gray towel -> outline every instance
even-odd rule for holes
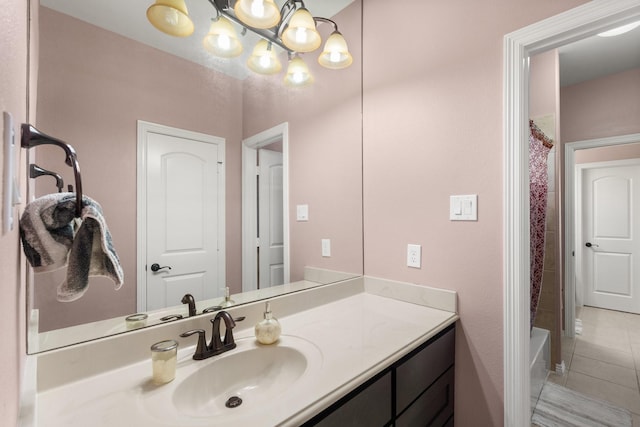
[[[67,266],[67,276],[65,281],[58,286],[57,297],[59,301],[73,301],[81,297],[87,289],[89,276],[106,276],[114,281],[116,290],[123,285],[123,272],[99,203],[83,195],[83,207],[80,219],[75,218],[76,193],[56,193],[41,197],[28,204],[20,220],[20,233],[26,257],[36,273],[50,271]]]

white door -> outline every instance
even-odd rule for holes
[[[282,153],[264,149],[258,149],[259,173],[258,206],[259,266],[259,289],[284,284],[284,238],[283,215],[283,158]]]
[[[585,305],[634,313],[640,313],[639,263],[637,258],[640,254],[640,239],[635,234],[640,224],[638,217],[640,213],[640,164],[631,164],[614,166],[610,163],[597,165],[582,167],[582,228],[582,242],[578,249],[581,253],[582,280],[584,284]]]
[[[222,166],[224,155],[224,139],[163,127],[146,132],[146,272],[146,310],[152,310],[180,304],[184,294],[191,293],[197,301],[224,295],[224,176]],[[160,269],[152,268],[155,263]]]

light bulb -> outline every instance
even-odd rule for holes
[[[178,24],[179,20],[178,12],[174,9],[170,9],[165,13],[164,18],[166,23],[171,26],[175,26]]]
[[[251,6],[251,12],[253,16],[261,18],[264,17],[265,12],[264,1],[262,0],[253,0]]]
[[[217,43],[218,41],[218,45],[221,49],[226,50],[230,49],[231,45],[231,40],[229,36],[224,34],[221,34],[218,38]]]
[[[297,43],[305,43],[307,40],[307,29],[303,27],[298,27],[295,32],[295,39]]]
[[[341,60],[342,56],[340,52],[336,51],[332,51],[330,54],[330,62],[335,63],[339,62]]]
[[[281,16],[280,14],[280,10],[273,0],[237,0],[233,6],[236,17],[242,22],[253,28],[264,29],[272,28],[279,24]]]
[[[270,66],[271,62],[269,55],[265,55],[262,55],[259,60],[259,63],[262,68],[267,68]]]

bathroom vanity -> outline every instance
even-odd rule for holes
[[[353,425],[372,426],[453,425],[456,294],[450,291],[365,277],[335,283],[270,299],[273,314],[282,324],[282,336],[275,345],[258,345],[253,335],[253,326],[263,317],[264,301],[227,309],[234,318],[245,317],[233,331],[237,345],[235,349],[202,361],[192,360],[196,339],[179,338],[180,333],[196,328],[206,329],[209,340],[214,313],[30,356],[34,381],[32,397],[23,399],[22,425],[45,426],[101,426],[124,425],[151,426],[312,426]],[[159,387],[151,382],[150,344],[166,339],[174,339],[180,342],[175,380]],[[242,403],[230,408],[224,404],[239,397]]]
[[[455,326],[451,325],[421,346],[386,369],[331,406],[308,422],[303,426],[380,426],[393,425],[397,427],[430,425],[437,426],[453,426],[455,335]]]

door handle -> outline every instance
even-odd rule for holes
[[[167,269],[171,270],[171,267],[169,266],[162,266],[162,267],[157,263],[155,263],[151,265],[151,269],[153,272],[157,272],[158,271],[166,268]]]
[[[587,247],[599,247],[599,245],[590,243],[591,242],[588,242],[584,245]]]

